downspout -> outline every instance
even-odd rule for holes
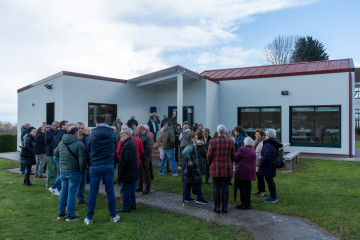
[[[353,127],[352,129],[353,123],[353,117],[352,108],[353,98],[352,83],[352,79],[351,72],[349,72],[349,158],[351,158],[353,157],[352,152],[352,141]]]

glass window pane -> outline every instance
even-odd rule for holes
[[[314,142],[314,108],[312,107],[296,107],[292,108],[292,134],[291,141],[294,142]]]
[[[111,125],[114,120],[115,120],[116,114],[116,105],[100,104],[89,104],[88,115],[89,127],[94,127],[96,124],[96,117],[99,115],[103,115],[105,119],[105,123],[109,125]]]
[[[260,109],[258,108],[241,108],[240,112],[241,110],[240,117],[241,115],[240,123],[243,128],[244,128],[244,132],[246,132],[250,137],[255,138],[255,129],[260,127],[260,122],[259,115]]]
[[[338,107],[317,107],[315,108],[316,120],[316,125],[315,140],[316,142],[327,143],[339,143],[340,141],[340,108]]]
[[[260,126],[264,131],[269,128],[275,129],[276,131],[276,137],[279,141],[280,140],[281,134],[281,109],[279,108],[261,108],[261,112],[260,119],[261,119]]]

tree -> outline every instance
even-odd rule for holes
[[[276,37],[265,47],[263,58],[266,65],[271,65],[286,64],[290,63],[293,49],[296,38],[293,36],[284,36],[280,35]]]
[[[305,37],[300,37],[296,40],[294,50],[292,54],[291,61],[296,63],[297,62],[306,62],[315,61],[328,60],[329,58],[328,54],[324,51],[326,50],[321,42],[320,43],[317,39],[313,39],[310,35]]]

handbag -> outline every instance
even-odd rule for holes
[[[280,152],[279,151],[276,157],[275,156],[274,164],[276,168],[281,168],[283,167],[285,163],[284,162],[284,158],[282,153]]]

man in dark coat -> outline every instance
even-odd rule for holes
[[[152,132],[154,136],[154,141],[156,141],[156,137],[158,130],[158,125],[156,124],[153,116],[150,116],[149,120],[147,124],[149,127],[150,132]]]
[[[265,177],[270,193],[270,197],[264,200],[264,202],[272,202],[274,203],[278,201],[276,193],[276,187],[275,183],[273,179],[276,175],[276,169],[274,164],[274,160],[275,160],[278,153],[279,149],[284,146],[276,140],[276,131],[273,129],[267,129],[265,132],[266,136],[263,142],[263,147],[261,153],[261,157],[259,165],[258,174],[261,176]]]
[[[131,137],[131,129],[122,127],[121,133],[121,140],[122,142],[120,156],[118,170],[118,175],[119,183],[123,183],[123,197],[124,201],[123,206],[120,210],[117,210],[117,212],[129,212],[136,209],[135,188],[135,183],[138,178],[138,163],[137,158],[138,160],[136,145],[134,141]]]
[[[87,225],[92,224],[93,220],[95,206],[101,177],[105,184],[105,188],[109,206],[109,213],[111,222],[116,222],[121,219],[116,213],[116,206],[114,188],[114,163],[115,143],[116,139],[114,129],[106,124],[105,123],[105,118],[101,115],[96,116],[96,128],[93,129],[86,140],[86,149],[90,156],[90,191],[88,201],[88,209],[87,216],[84,221]]]
[[[27,133],[28,129],[29,129],[30,125],[29,123],[26,123],[22,126],[20,138],[21,145],[23,148],[24,137]],[[20,170],[23,175],[25,172],[25,165],[21,164],[21,166]]]
[[[135,120],[135,116],[133,115],[132,114],[131,119],[128,120],[127,125],[129,128],[133,128],[132,127],[134,123],[136,127],[138,126],[138,122],[139,121]]]
[[[112,126],[116,127],[116,134],[118,134],[121,130],[121,128],[123,124],[121,121],[120,117],[115,118],[117,119],[112,123]]]
[[[163,120],[161,122],[161,128],[163,128],[165,124],[166,123],[172,120],[170,118],[169,119],[167,114],[166,114],[163,115]]]
[[[55,121],[52,123],[52,127],[49,130],[45,132],[45,144],[46,164],[47,175],[46,186],[49,190],[56,180],[57,176],[57,171],[56,164],[53,158],[54,146],[54,138],[59,128],[59,122]]]
[[[143,180],[145,183],[145,189],[142,194],[146,194],[150,193],[151,182],[150,177],[150,173],[149,164],[151,159],[152,145],[152,141],[150,136],[148,135],[144,126],[140,126],[139,132],[141,141],[142,141],[144,152],[142,156],[140,156],[140,162],[138,186],[137,191],[142,191],[143,189]]]
[[[35,149],[36,158],[35,177],[43,178],[47,178],[44,176],[42,176],[43,172],[43,169],[46,162],[45,147],[45,139],[44,134],[45,128],[42,126],[38,128],[37,135],[35,136],[36,150]]]
[[[174,127],[175,125],[176,127],[177,121],[177,112],[175,111],[173,111],[173,115],[172,116],[171,121]]]

